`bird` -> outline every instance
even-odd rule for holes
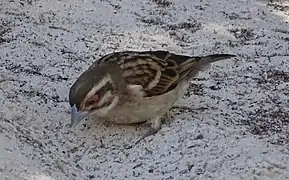
[[[155,134],[161,129],[162,123],[162,118],[166,117],[169,111],[174,105],[185,93],[193,77],[196,77],[201,71],[205,71],[210,67],[212,63],[217,61],[236,57],[236,55],[230,54],[216,54],[201,56],[191,56],[178,54],[163,50],[155,50],[153,51],[122,51],[109,53],[101,57],[88,67],[76,80],[71,87],[69,93],[69,101],[71,109],[71,122],[70,127],[75,127],[83,119],[90,117],[98,117],[113,123],[131,125],[146,122],[150,123],[151,125],[147,132],[138,140],[134,143],[136,144],[148,136]]]

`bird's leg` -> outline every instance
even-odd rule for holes
[[[149,136],[156,134],[161,128],[162,122],[161,120],[162,116],[159,116],[150,121],[152,122],[151,126],[147,132],[138,140],[132,145],[127,146],[126,149],[130,149],[131,148],[135,145],[137,144],[144,139]]]
[[[165,120],[168,121],[172,121],[172,115],[170,111],[168,111],[164,116]]]
[[[161,121],[161,117],[163,116],[159,116],[157,117],[153,120],[152,121],[151,127],[149,129],[140,139],[135,142],[135,145],[139,143],[142,140],[149,136],[156,134],[161,128],[162,123]]]

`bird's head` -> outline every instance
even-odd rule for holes
[[[101,117],[105,116],[108,112],[116,106],[119,101],[118,90],[119,85],[117,85],[122,80],[116,80],[118,75],[118,70],[112,67],[106,68],[108,67],[100,67],[98,66],[94,67],[92,66],[79,77],[72,86],[69,93],[69,100],[71,107],[71,127],[75,127],[80,121],[89,115],[94,114]]]

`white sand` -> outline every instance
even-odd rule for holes
[[[75,0],[45,0],[15,1],[1,0],[0,7],[0,180],[33,180],[140,179],[224,179],[228,180],[243,179],[289,179],[289,153],[288,148],[289,100],[289,19],[288,2],[267,5],[267,1],[241,0],[202,0],[170,0],[167,6],[157,5],[156,0],[97,0],[93,1]],[[123,50],[148,50],[150,49],[163,49],[178,53],[190,55],[202,55],[216,53],[233,53],[239,56],[234,59],[217,63],[208,71],[200,74],[201,80],[195,82],[186,95],[178,104],[191,106],[196,111],[173,111],[173,120],[164,124],[159,133],[148,138],[129,150],[124,149],[123,145],[134,141],[146,131],[146,127],[108,125],[101,122],[89,121],[85,128],[81,123],[75,131],[67,127],[70,122],[68,95],[69,88],[79,75],[97,58],[107,53]]]

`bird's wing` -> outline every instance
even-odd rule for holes
[[[122,70],[122,75],[124,78],[126,83],[131,87],[137,86],[141,86],[145,97],[156,96],[167,92],[173,89],[178,84],[176,84],[179,78],[178,67],[175,62],[165,58],[165,52],[160,58],[156,53],[150,52],[144,52],[126,51],[124,52],[118,52],[107,55],[102,58],[97,62],[101,64],[109,62],[118,64]]]
[[[148,97],[160,95],[172,90],[177,86],[179,82],[183,79],[193,70],[199,71],[199,67],[221,59],[225,59],[231,57],[231,55],[214,55],[202,57],[193,57],[181,55],[177,55],[166,51],[145,51],[141,52],[131,51],[126,51],[124,52],[118,52],[109,54],[100,59],[98,63],[111,62],[115,62],[120,66],[122,70],[122,74],[125,80],[128,85],[136,85],[141,86],[145,97]]]

